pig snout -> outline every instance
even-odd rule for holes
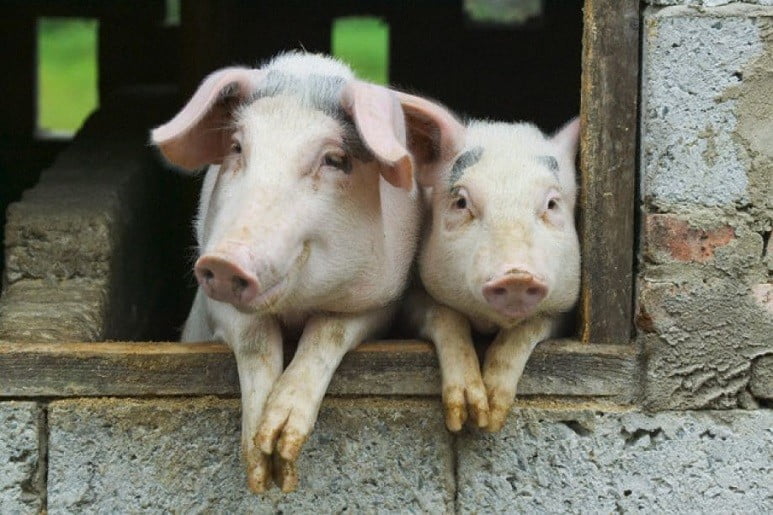
[[[529,272],[518,270],[512,270],[502,275],[494,278],[485,283],[482,288],[483,295],[488,304],[501,314],[510,318],[525,317],[531,314],[542,299],[546,297],[548,289],[546,284]]]
[[[239,265],[223,257],[206,255],[198,259],[195,265],[194,272],[199,284],[207,295],[214,300],[230,303],[238,307],[246,306],[257,297],[259,287],[257,277],[253,273],[246,271]]]

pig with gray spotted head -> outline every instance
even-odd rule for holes
[[[419,181],[426,189],[429,215],[418,260],[423,291],[411,291],[406,302],[406,312],[421,335],[435,343],[441,367],[446,424],[451,431],[458,431],[469,417],[476,425],[495,432],[502,427],[516,395],[516,388],[526,362],[536,344],[554,334],[566,312],[571,310],[579,294],[580,256],[574,217],[576,193],[575,164],[579,125],[576,118],[550,137],[531,124],[473,121],[463,126],[440,106],[425,104],[438,117],[445,116],[447,155],[454,156],[443,166],[419,175]],[[471,330],[497,334],[485,354],[482,373],[471,337]]]
[[[294,463],[314,424],[329,381],[345,353],[387,326],[405,285],[418,241],[420,201],[414,170],[430,170],[441,158],[436,151],[412,157],[411,145],[428,149],[440,147],[444,131],[420,111],[407,120],[400,103],[412,97],[399,97],[388,89],[357,80],[346,66],[332,58],[300,53],[283,54],[259,69],[234,67],[220,70],[206,78],[184,108],[172,120],[152,131],[152,140],[170,163],[191,171],[207,166],[195,226],[199,252],[193,270],[200,286],[182,333],[182,341],[223,340],[233,349],[238,368],[242,401],[242,449],[250,488],[258,493],[270,486],[271,472],[284,491],[295,489],[297,481]],[[297,352],[288,367],[283,371],[282,340],[287,333],[300,336]]]

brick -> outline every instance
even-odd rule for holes
[[[0,478],[0,513],[8,514],[19,513],[39,513],[44,506],[45,490],[45,471],[40,459],[42,452],[41,445],[44,429],[42,408],[35,402],[1,402],[0,407]]]
[[[692,226],[688,218],[679,215],[663,214],[650,214],[645,217],[645,257],[655,263],[659,263],[671,261],[704,263],[712,259],[716,248],[727,245],[735,239],[735,230],[727,224],[708,229],[701,229]]]
[[[315,431],[298,462],[300,484],[296,493],[282,494],[275,488],[260,497],[248,492],[239,454],[239,401],[206,398],[171,400],[71,400],[52,403],[49,414],[50,435],[48,508],[51,513],[92,512],[216,512],[220,513],[333,512],[451,512],[454,494],[451,444],[438,401],[325,400]]]
[[[457,442],[458,508],[461,513],[759,513],[770,511],[773,488],[773,465],[769,459],[773,450],[773,411],[682,412],[654,414],[524,408],[514,412],[501,433],[489,435],[478,433],[467,434]]]

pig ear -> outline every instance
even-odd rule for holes
[[[352,117],[363,142],[384,165],[382,175],[393,186],[410,191],[413,187],[413,163],[405,144],[405,124],[400,106],[392,92],[386,88],[359,81],[350,81],[343,89],[341,100],[343,107]]]
[[[398,92],[397,96],[405,114],[408,137],[408,145],[417,165],[417,180],[423,186],[431,186],[437,181],[438,177],[448,166],[453,158],[464,148],[465,128],[450,111],[440,105],[421,97]]]
[[[579,117],[574,117],[553,135],[552,142],[556,144],[560,152],[565,155],[574,162],[578,146],[580,126],[580,122]]]
[[[234,107],[247,98],[255,91],[264,75],[264,71],[238,67],[232,67],[219,70],[209,75],[202,83],[186,105],[172,120],[150,132],[152,144],[157,145],[166,159],[172,164],[188,170],[194,170],[208,164],[220,163],[227,152],[228,138],[228,127]]]

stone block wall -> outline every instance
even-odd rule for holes
[[[0,399],[0,513],[211,512],[530,512],[773,512],[773,243],[773,103],[773,8],[770,1],[651,0],[642,12],[639,245],[635,324],[644,380],[635,405],[596,398],[530,396],[520,399],[503,432],[491,435],[468,429],[456,437],[445,431],[439,398],[431,395],[328,395],[316,428],[299,461],[300,486],[296,493],[255,496],[246,490],[239,450],[239,403],[234,397]],[[40,185],[9,211],[8,263],[0,307],[0,342],[101,340],[142,321],[151,326],[152,307],[136,289],[137,262],[120,262],[126,248],[144,243],[125,239],[131,228],[153,216],[126,208],[152,184],[153,161],[115,162],[122,172],[93,183],[87,169],[110,157],[94,153],[88,161],[58,163],[63,174],[45,173]],[[128,138],[142,143],[148,122],[141,122]],[[88,250],[88,259],[76,259],[73,253]]]
[[[755,408],[770,401],[770,357],[773,353],[773,275],[770,237],[773,224],[773,104],[769,101],[773,87],[773,8],[739,2],[720,7],[708,7],[722,2],[655,2],[643,12],[642,56],[640,176],[641,210],[637,327],[647,360],[644,406],[649,409]],[[659,6],[676,3],[701,4],[701,7]]]

